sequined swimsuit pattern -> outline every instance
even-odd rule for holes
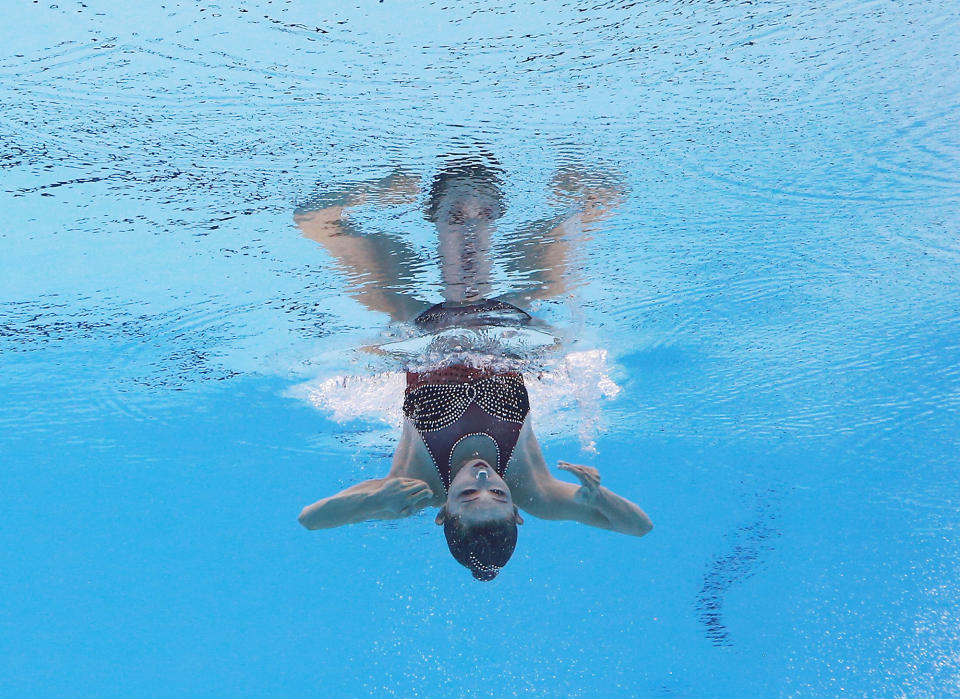
[[[403,408],[404,415],[411,420],[421,436],[446,487],[449,487],[452,469],[451,456],[456,444],[471,435],[485,435],[493,440],[497,447],[497,463],[493,465],[498,474],[504,475],[524,421],[529,411],[528,395],[521,376],[517,373],[487,374],[462,367],[452,367],[446,370],[425,375],[408,373],[408,385]],[[462,377],[471,375],[475,378],[464,381]]]

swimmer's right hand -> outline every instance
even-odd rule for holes
[[[401,169],[396,169],[389,175],[371,185],[368,193],[378,204],[385,205],[408,204],[416,202],[420,194],[420,179],[418,175]]]
[[[429,505],[434,495],[427,483],[418,479],[397,477],[399,478],[390,478],[385,481],[379,492],[383,508],[389,517],[405,517],[411,515]]]

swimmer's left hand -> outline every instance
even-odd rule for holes
[[[577,493],[578,497],[587,500],[592,499],[596,494],[601,482],[601,477],[597,469],[589,466],[574,464],[564,461],[558,461],[558,468],[572,474],[578,478],[582,485],[581,492]]]
[[[576,205],[580,210],[582,223],[598,222],[607,218],[626,200],[626,189],[621,175],[614,171],[591,171],[579,168],[566,168],[555,174],[552,186],[553,194],[558,201]]]

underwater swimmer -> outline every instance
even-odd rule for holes
[[[387,476],[366,481],[304,508],[298,521],[308,529],[325,529],[368,520],[405,518],[429,506],[440,508],[435,521],[443,528],[451,554],[479,580],[492,580],[513,554],[523,513],[549,520],[567,520],[641,537],[653,528],[648,516],[636,505],[600,485],[600,474],[595,468],[560,461],[558,467],[576,477],[577,485],[552,476],[531,426],[528,396],[521,373],[454,364],[407,374],[402,432]],[[492,222],[504,212],[497,171],[479,159],[449,164],[434,180],[425,216],[437,226],[445,301],[417,315],[418,325],[468,324],[486,312],[512,313],[519,323],[529,315],[505,301],[490,300]],[[341,211],[329,206],[319,211],[299,211],[295,217],[304,234],[321,242],[357,275],[370,274],[372,280],[385,269],[385,262],[362,257],[376,253],[376,245],[396,253],[396,244],[370,243],[370,238],[342,228]],[[381,292],[398,289],[398,279],[380,279],[359,294],[372,307],[411,319],[413,309],[408,301]],[[389,263],[398,268],[412,266],[395,258]],[[563,285],[555,279],[546,281],[559,289]],[[358,246],[348,243],[355,236]]]

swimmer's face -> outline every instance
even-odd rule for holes
[[[438,227],[449,227],[470,224],[482,224],[492,221],[500,215],[499,202],[496,197],[475,184],[467,180],[454,180],[448,184],[444,193],[439,202],[436,213],[436,222]]]
[[[445,508],[450,515],[459,516],[464,524],[501,519],[516,518],[517,524],[523,521],[516,512],[510,490],[506,483],[487,462],[480,459],[473,459],[465,464],[456,474],[448,490],[447,501]]]

